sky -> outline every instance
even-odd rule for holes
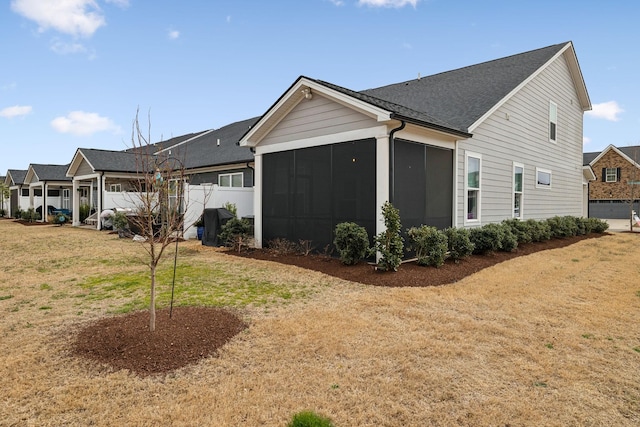
[[[300,75],[324,80],[356,91],[409,80],[572,40],[593,107],[584,117],[584,152],[600,151],[611,144],[618,146],[640,145],[639,31],[640,1],[451,0],[7,0],[0,4],[0,176],[10,169],[27,169],[30,164],[69,164],[78,148],[122,150],[132,146],[132,126],[137,117],[145,135],[154,142],[218,127],[264,114]]]

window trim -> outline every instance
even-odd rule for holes
[[[549,142],[556,143],[558,139],[558,105],[554,102],[550,100],[549,103],[549,115],[548,134]],[[553,129],[553,135],[551,134]]]
[[[553,179],[552,176],[552,171],[550,170],[536,167],[536,188],[539,188],[548,189],[552,188]],[[549,175],[549,183],[548,185],[544,184],[540,184],[539,175],[541,173],[545,173]]]
[[[607,168],[609,167],[605,168],[605,182],[609,183],[618,182],[619,168],[614,167],[612,168]],[[611,180],[609,179],[610,175],[609,170],[613,171],[613,179]]]
[[[524,175],[525,169],[524,164],[513,162],[512,176],[513,178],[512,182],[513,186],[512,191],[512,217],[518,219],[524,219],[523,210],[524,188]],[[520,191],[516,191],[516,168],[521,168],[521,187]],[[516,216],[515,209],[515,200],[518,193],[520,197],[519,216]]]
[[[481,221],[481,206],[482,184],[482,155],[474,152],[467,151],[465,152],[464,175],[464,212],[463,210],[464,219],[463,223],[466,225],[479,224]],[[469,158],[478,159],[478,187],[470,187],[468,178],[469,168]],[[475,218],[470,219],[468,210],[469,206],[469,191],[477,191],[476,209],[477,213]]]
[[[116,183],[112,184],[109,184],[109,192],[115,192],[117,193],[122,192],[122,184],[120,183]]]
[[[219,174],[218,177],[218,185],[219,187],[230,188],[243,188],[244,186],[244,173],[242,172],[232,172],[234,173],[229,173]],[[239,175],[241,179],[240,186],[233,186],[233,177]],[[221,185],[221,181],[222,177],[229,177],[229,186],[225,186]]]

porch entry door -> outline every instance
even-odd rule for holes
[[[71,206],[70,189],[62,189],[62,209],[64,209],[71,210]]]
[[[451,226],[453,218],[453,150],[436,147],[403,140],[394,140],[394,198],[392,202],[399,210],[403,229],[425,225],[443,229]]]

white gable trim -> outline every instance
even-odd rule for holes
[[[270,108],[239,142],[239,146],[245,146],[254,147],[258,146],[265,136],[296,106],[305,99],[305,96],[312,96],[316,93],[322,94],[322,96],[368,116],[379,122],[386,122],[391,120],[391,112],[372,105],[330,88],[302,76],[292,85],[274,105]]]
[[[595,165],[608,151],[613,150],[624,159],[626,160],[637,168],[640,168],[640,164],[639,164],[624,153],[616,147],[611,144],[605,148],[597,157],[592,160],[589,164],[591,166]]]
[[[487,118],[493,114],[517,93],[534,79],[552,63],[565,53],[570,48],[573,54],[568,59],[569,68],[580,100],[581,99],[583,111],[591,110],[591,106],[585,84],[580,71],[575,54],[572,48],[572,43],[569,42],[547,62],[532,74],[497,103],[468,128],[469,133],[473,133],[477,127],[483,123]]]
[[[90,166],[93,171],[95,171],[94,167],[84,155],[81,148],[77,150],[70,164],[68,170],[67,168],[66,176],[73,178],[78,168],[81,164],[83,160]]]

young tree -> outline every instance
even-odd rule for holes
[[[184,216],[185,208],[184,204],[185,170],[183,162],[167,153],[157,154],[150,141],[150,121],[146,137],[140,126],[138,111],[132,127],[132,148],[135,153],[137,170],[136,191],[132,193],[135,200],[136,212],[128,217],[133,230],[137,235],[141,236],[140,241],[146,252],[148,265],[150,272],[150,301],[149,310],[150,314],[149,327],[151,332],[155,331],[156,311],[156,276],[157,268],[168,246],[176,242],[176,257],[178,239],[182,237],[184,225]]]

